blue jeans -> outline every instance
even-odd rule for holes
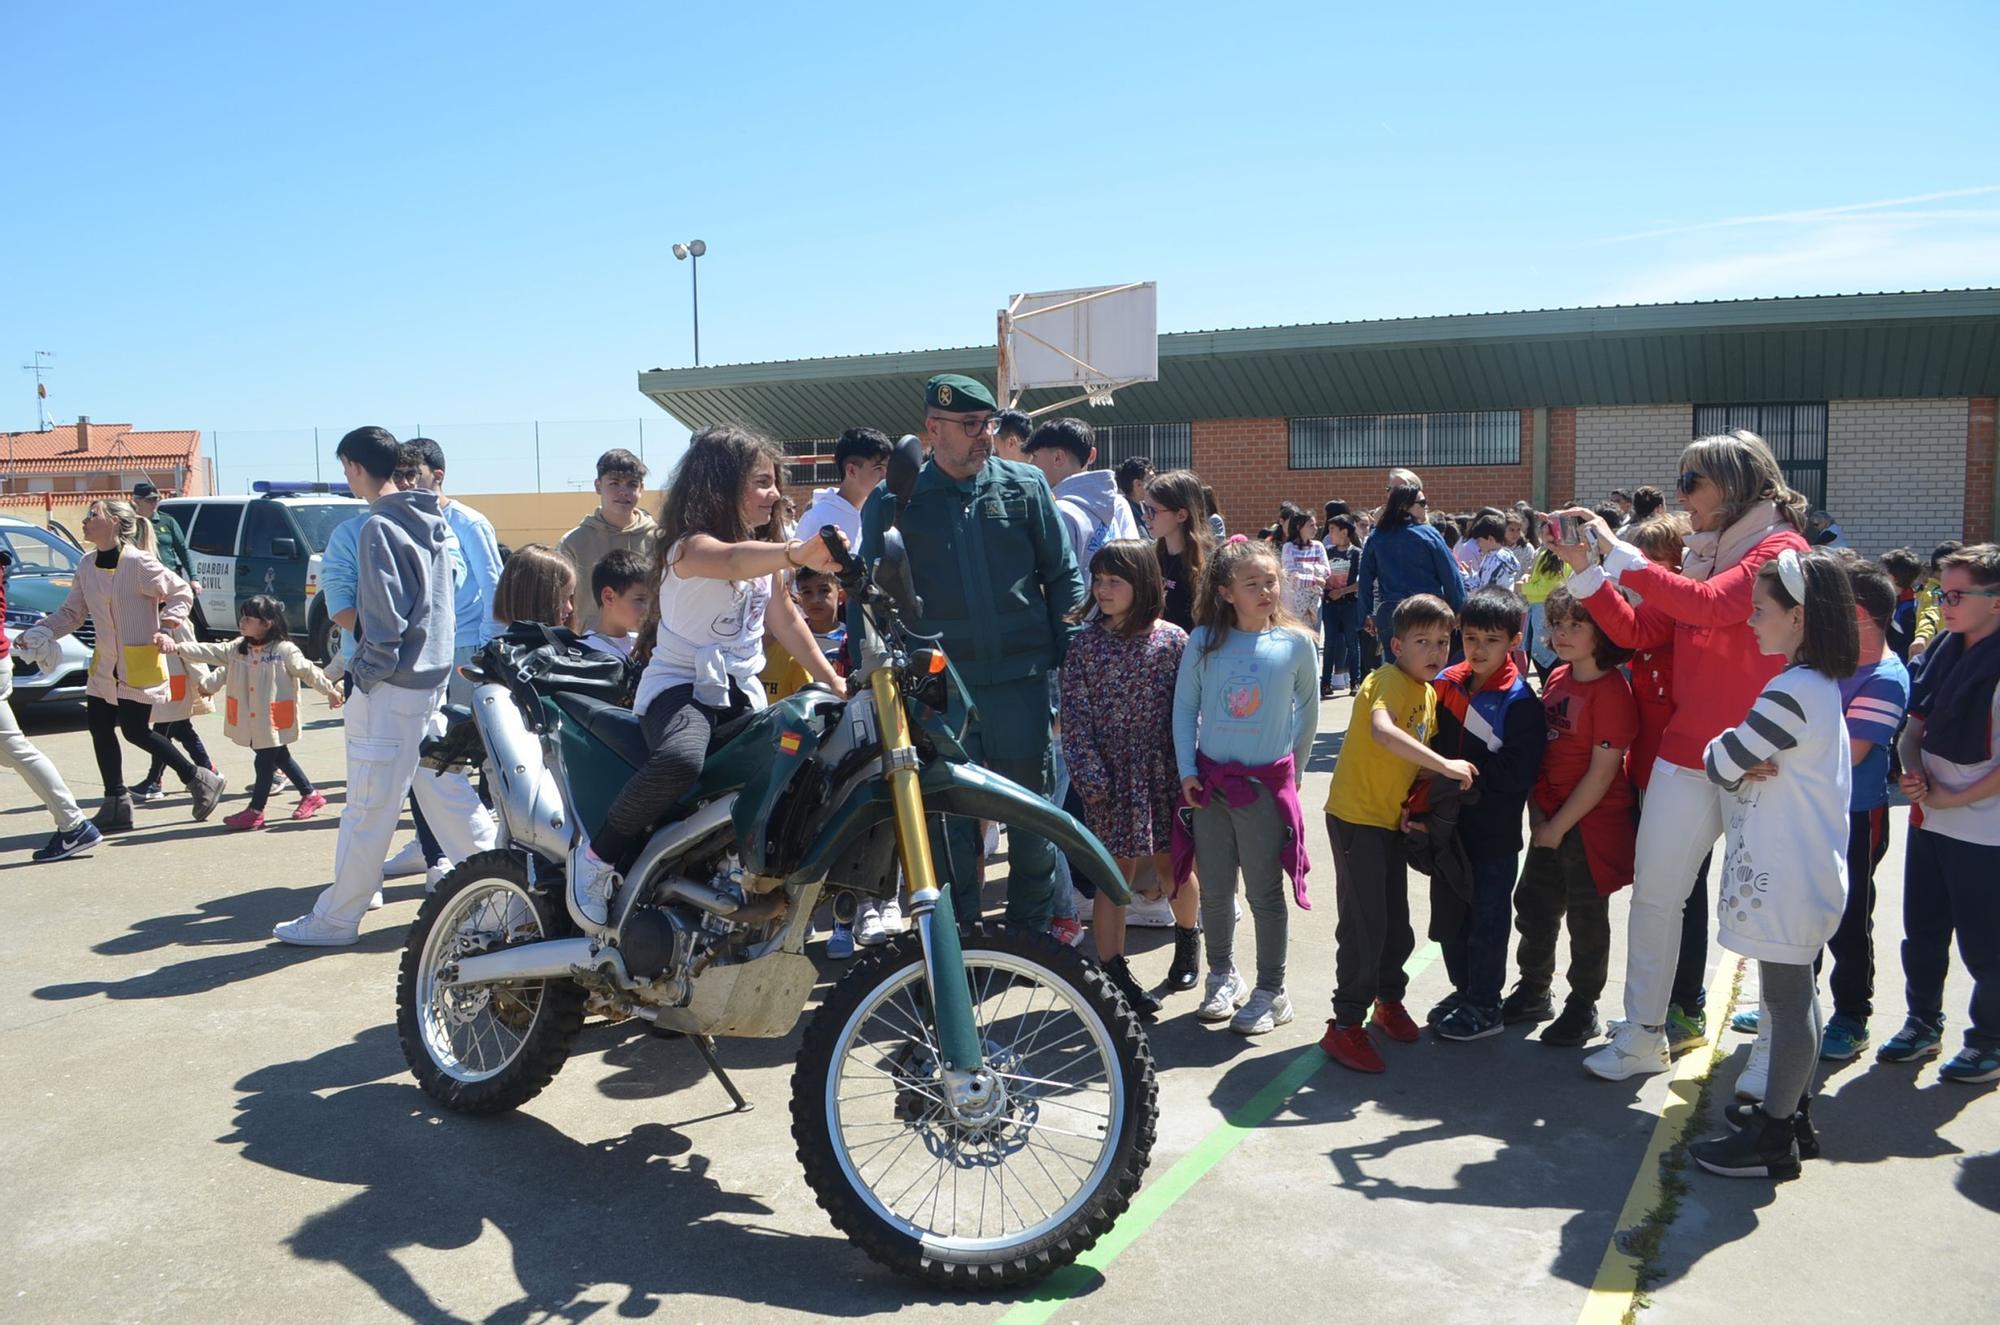
[[[1362,634],[1358,599],[1351,597],[1343,599],[1322,601],[1321,618],[1323,627],[1321,685],[1324,690],[1330,683],[1332,675],[1337,671],[1345,672],[1351,685],[1358,687],[1363,679],[1361,657]]]
[[[1512,897],[1516,880],[1517,852],[1472,852],[1473,895],[1466,919],[1458,935],[1442,944],[1443,959],[1455,992],[1464,1000],[1488,1012],[1497,1013],[1501,1003],[1512,929]]]

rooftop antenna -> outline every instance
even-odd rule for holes
[[[53,353],[43,350],[35,350],[33,354],[34,362],[29,365],[23,365],[21,370],[33,373],[35,378],[38,416],[38,432],[49,432],[51,427],[46,408],[47,390],[42,378],[44,373],[53,370],[43,361],[54,358]]]

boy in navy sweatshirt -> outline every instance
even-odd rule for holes
[[[1487,586],[1469,595],[1461,609],[1460,624],[1465,658],[1436,677],[1437,733],[1430,745],[1438,754],[1470,761],[1478,771],[1477,796],[1462,807],[1457,829],[1473,868],[1473,898],[1460,934],[1443,944],[1443,957],[1454,989],[1429,1015],[1440,1039],[1473,1041],[1502,1031],[1501,1003],[1512,924],[1511,900],[1522,839],[1525,802],[1533,786],[1546,744],[1547,727],[1540,701],[1515,666],[1513,655],[1520,647],[1528,607],[1512,590]]]

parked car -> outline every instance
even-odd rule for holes
[[[11,561],[4,569],[6,606],[4,627],[10,642],[64,602],[74,581],[75,570],[83,554],[79,548],[56,533],[16,517],[0,516],[0,547]],[[94,639],[93,626],[87,619],[78,631],[59,640],[60,664],[46,672],[14,654],[13,701],[17,707],[59,699],[79,700],[84,696]]]
[[[329,660],[336,633],[318,588],[321,557],[333,529],[367,509],[367,503],[347,495],[344,484],[258,482],[255,495],[186,497],[161,502],[159,511],[175,518],[187,539],[194,577],[201,587],[196,601],[195,628],[204,638],[229,638],[235,634],[238,603],[256,594],[269,594],[284,602],[289,630],[316,663]]]

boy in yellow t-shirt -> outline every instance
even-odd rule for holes
[[[1448,662],[1455,616],[1448,604],[1433,595],[1416,595],[1396,606],[1389,647],[1394,661],[1372,672],[1356,695],[1350,725],[1337,762],[1326,807],[1328,830],[1334,852],[1337,909],[1335,1015],[1320,1046],[1335,1061],[1356,1071],[1381,1072],[1386,1066],[1363,1024],[1364,1018],[1395,1040],[1414,1042],[1420,1033],[1401,1003],[1408,981],[1403,969],[1416,944],[1409,917],[1406,861],[1401,838],[1402,806],[1417,775],[1423,771],[1470,786],[1477,772],[1468,761],[1444,758],[1427,747],[1436,722],[1436,696],[1429,682]]]

